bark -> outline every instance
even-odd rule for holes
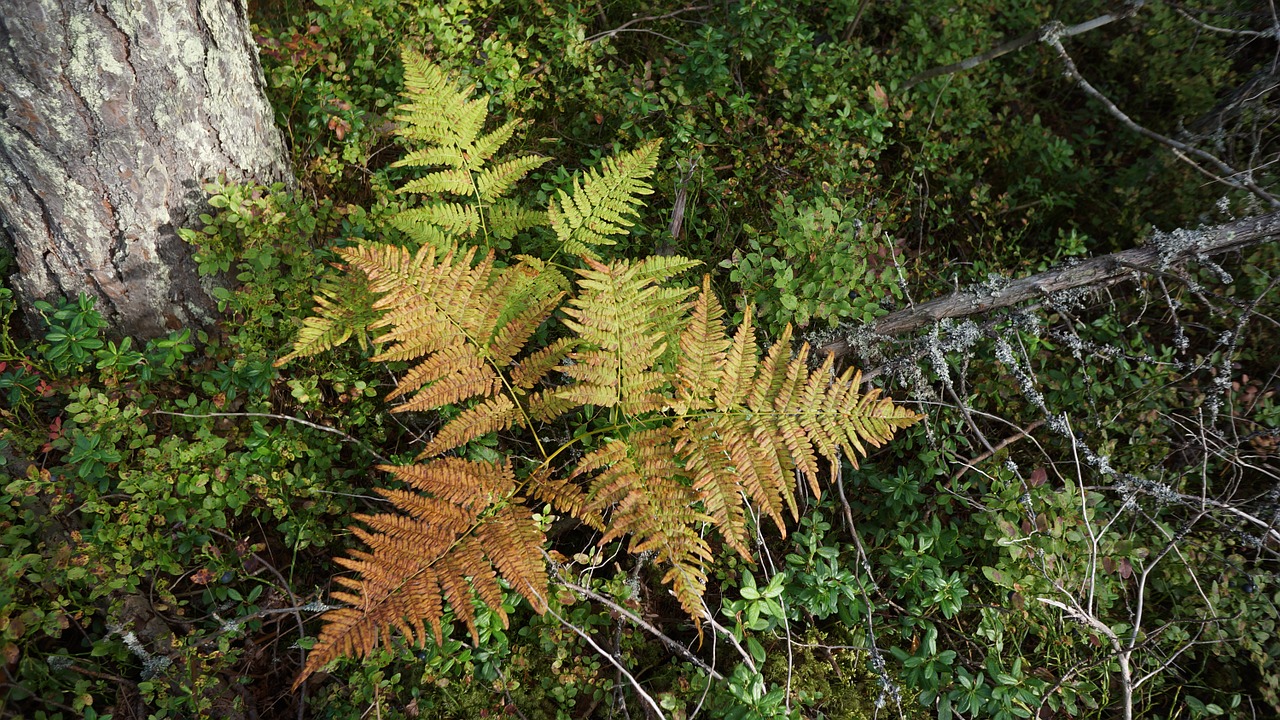
[[[1094,258],[1012,281],[996,289],[987,288],[966,290],[892,313],[872,323],[868,329],[872,335],[893,336],[912,332],[944,319],[976,315],[1034,300],[1046,298],[1055,293],[1083,288],[1100,289],[1133,277],[1135,272],[1152,271],[1159,272],[1188,259],[1211,256],[1242,249],[1280,235],[1280,211],[1199,230],[1178,230],[1171,233],[1158,233],[1146,244],[1140,247]],[[846,340],[838,340],[820,347],[820,353],[831,352],[840,357],[852,351]]]
[[[205,207],[201,183],[222,173],[232,180],[266,182],[290,179],[286,147],[263,91],[263,78],[242,0],[8,0],[0,17],[0,223],[14,250],[18,270],[11,283],[28,309],[34,300],[88,293],[118,333],[152,338],[183,326],[209,324],[214,316],[212,301],[196,275],[188,247],[175,233]]]

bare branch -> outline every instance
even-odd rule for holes
[[[297,423],[324,432],[340,436],[344,441],[358,445],[381,463],[386,464],[391,464],[391,460],[379,453],[366,443],[340,430],[313,422],[305,419],[287,415],[271,413],[240,412],[187,413],[159,410],[150,410],[147,414],[163,415],[198,419],[220,417],[256,417],[287,421]]]
[[[1181,159],[1182,154],[1196,158],[1217,169],[1223,175],[1212,175],[1216,180],[1229,186],[1250,192],[1275,208],[1280,208],[1280,200],[1263,189],[1252,180],[1248,171],[1239,171],[1209,153],[1150,130],[1140,125],[1133,120],[1083,77],[1061,43],[1061,34],[1050,32],[1044,36],[1044,42],[1053,48],[1062,60],[1068,76],[1087,94],[1103,105],[1107,111],[1129,129],[1175,151]],[[1199,165],[1191,164],[1203,172]]]
[[[894,336],[914,331],[944,319],[982,314],[1077,288],[1103,288],[1132,277],[1135,267],[1160,270],[1192,258],[1217,255],[1250,247],[1280,235],[1280,211],[1195,231],[1181,230],[1169,234],[1157,233],[1144,246],[1094,258],[1072,265],[1063,266],[1010,282],[998,290],[970,289],[889,314],[865,328],[874,336]],[[820,352],[830,352],[841,358],[852,350],[848,339],[841,339],[821,347]]]
[[[630,26],[643,22],[662,20],[671,18],[686,13],[710,9],[710,5],[698,5],[684,8],[661,15],[640,17],[636,17],[613,29],[595,34],[585,38],[585,42],[593,43],[606,38],[613,37],[623,32],[648,32],[666,38],[665,36],[655,32],[641,29],[629,30]]]
[[[953,64],[933,68],[918,74],[909,79],[901,89],[905,91],[921,83],[936,77],[952,74],[970,69],[1043,40],[1049,34],[1055,32],[1061,37],[1068,37],[1081,34],[1133,16],[1146,3],[1139,1],[1126,5],[1124,9],[1115,13],[1107,13],[1075,25],[1064,27],[1058,22],[1049,23],[1014,38],[1010,39],[991,49]]]
[[[683,645],[663,633],[654,626],[610,599],[587,588],[565,580],[561,579],[557,581],[565,587],[586,598],[599,602],[651,634],[669,648],[703,670],[712,678],[716,680],[724,680],[723,675],[707,664],[691,652]]]

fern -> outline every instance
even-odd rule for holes
[[[616,244],[614,236],[626,234],[633,223],[628,218],[641,203],[640,196],[651,194],[653,189],[643,181],[651,175],[656,165],[660,140],[653,140],[632,151],[605,160],[600,170],[593,170],[574,178],[572,196],[561,189],[549,206],[548,219],[561,244],[562,251],[599,260],[596,246]]]
[[[400,163],[432,170],[401,190],[459,196],[401,213],[395,224],[422,242],[418,251],[375,242],[342,249],[344,285],[325,284],[317,300],[317,316],[305,320],[289,358],[319,353],[352,335],[371,334],[375,361],[409,363],[388,396],[393,412],[427,412],[449,406],[459,409],[423,446],[418,465],[381,466],[409,488],[381,490],[394,512],[355,518],[362,547],[337,561],[355,575],[337,577],[333,597],[345,606],[329,613],[298,683],[336,657],[366,654],[396,632],[412,642],[441,641],[447,609],[476,635],[476,601],[505,621],[501,580],[541,613],[549,590],[541,535],[530,502],[599,530],[602,544],[625,540],[631,553],[653,553],[674,596],[697,623],[718,540],[749,561],[753,517],[767,517],[783,532],[797,513],[796,476],[816,495],[821,492],[822,461],[854,460],[918,419],[874,391],[861,395],[856,372],[833,375],[831,360],[811,370],[806,346],[793,351],[790,328],[763,354],[757,342],[751,307],[732,334],[707,277],[697,289],[668,283],[697,264],[679,257],[603,261],[596,252],[627,230],[656,162],[656,140],[574,179],[573,193],[559,192],[544,214],[504,197],[542,158],[489,162],[514,131],[514,122],[483,135],[488,105],[419,57],[406,54],[406,102],[401,108],[402,136],[424,144]],[[493,250],[481,253],[468,242],[483,235],[505,237],[544,223],[556,233],[561,249],[581,257],[571,281],[549,262],[521,255],[502,265]],[[547,424],[576,409],[598,418],[594,426],[565,437],[600,437],[599,444],[566,466],[568,446],[544,447]],[[479,438],[501,432],[498,462],[479,462],[449,455]]]
[[[833,380],[830,359],[815,371],[807,367],[807,345],[791,358],[790,327],[759,364],[750,309],[732,340],[721,325],[723,313],[706,280],[679,341],[681,351],[678,368],[670,378],[671,400],[660,404],[671,425],[661,432],[645,430],[585,457],[573,474],[583,476],[601,470],[591,483],[587,511],[602,514],[612,508],[612,530],[605,539],[632,533],[632,551],[654,550],[672,566],[667,578],[677,599],[696,620],[700,615],[708,547],[674,527],[705,522],[717,529],[727,545],[748,559],[747,505],[765,512],[785,535],[785,514],[798,517],[792,477],[799,470],[815,495],[819,494],[817,454],[837,463],[842,454],[855,462],[867,445],[879,446],[919,417],[873,392],[859,396],[857,375],[851,370]]]
[[[378,319],[378,314],[372,307],[374,295],[370,292],[366,278],[358,273],[343,272],[339,273],[327,273],[322,276],[315,300],[317,315],[305,320],[299,331],[293,351],[275,361],[275,366],[279,367],[297,357],[312,355],[342,344],[353,336],[357,337],[362,350],[369,347],[368,326]]]
[[[388,642],[393,628],[419,645],[428,639],[427,627],[437,644],[442,642],[442,620],[446,602],[478,641],[472,596],[487,605],[507,625],[498,578],[503,578],[537,610],[545,609],[547,574],[539,552],[545,539],[526,506],[500,503],[515,487],[510,466],[443,458],[425,466],[381,466],[419,491],[379,490],[401,513],[355,517],[366,527],[353,529],[369,550],[357,550],[337,562],[360,575],[359,580],[338,575],[334,580],[345,589],[330,594],[346,606],[326,613],[326,623],[294,688],[312,673],[339,656],[365,654],[379,641]]]
[[[550,159],[527,154],[496,163],[491,162],[503,145],[511,139],[518,124],[512,120],[487,134],[481,134],[488,117],[488,96],[472,97],[474,87],[461,87],[421,55],[405,51],[402,57],[405,67],[406,102],[400,106],[396,119],[402,124],[397,134],[425,145],[393,165],[433,170],[404,184],[398,192],[433,196],[450,195],[467,200],[463,203],[432,199],[423,207],[403,211],[393,218],[391,224],[419,243],[447,252],[457,240],[475,237],[509,239],[524,229],[544,222],[544,215],[504,199],[504,195],[531,172]]]

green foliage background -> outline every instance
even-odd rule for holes
[[[414,48],[491,96],[496,118],[524,118],[508,151],[552,158],[516,191],[534,207],[571,185],[571,173],[650,139],[665,139],[652,195],[631,233],[608,251],[616,258],[676,253],[704,261],[729,308],[755,303],[771,337],[790,321],[819,342],[839,323],[861,323],[963,284],[989,286],[1084,255],[1132,247],[1153,228],[1191,227],[1257,211],[1253,199],[1215,184],[1171,154],[1131,134],[1066,82],[1052,50],[1039,45],[904,89],[916,74],[978,53],[1053,19],[1079,23],[1107,9],[1093,2],[766,0],[697,4],[542,0],[319,0],[254,4],[252,11],[270,93],[293,153],[298,189],[208,185],[209,212],[185,232],[225,314],[217,327],[145,342],[113,335],[83,298],[39,308],[47,325],[30,333],[8,323],[16,303],[0,289],[0,458],[0,663],[4,663],[1,712],[12,717],[287,717],[478,717],[520,713],[529,718],[618,717],[641,702],[615,668],[553,616],[535,616],[510,594],[511,629],[481,612],[479,645],[395,646],[362,663],[341,663],[299,695],[282,693],[297,670],[352,513],[370,510],[377,456],[407,463],[446,417],[391,417],[379,398],[394,384],[357,344],[276,370],[339,248],[365,237],[408,243],[389,219],[416,201],[391,190],[412,178],[390,120],[401,87],[400,48]],[[574,582],[645,618],[723,676],[719,681],[607,607],[564,590],[551,607],[629,667],[669,717],[1047,717],[1113,717],[1118,667],[1105,639],[1041,601],[1091,588],[1097,616],[1119,636],[1131,632],[1139,579],[1147,574],[1137,672],[1156,671],[1134,699],[1142,717],[1262,716],[1280,711],[1274,541],[1186,498],[1235,498],[1268,523],[1276,509],[1275,321],[1237,325],[1244,308],[1275,318],[1277,249],[1266,244],[1209,268],[1127,284],[1124,292],[937,328],[878,380],[931,416],[925,425],[839,477],[843,491],[810,501],[800,530],[785,539],[761,529],[758,567],[725,554],[710,607],[742,652],[711,631],[700,642],[644,563],[618,560],[577,527],[551,533]],[[1082,72],[1139,123],[1162,134],[1201,133],[1208,148],[1237,166],[1259,164],[1258,182],[1274,188],[1274,97],[1262,92],[1215,134],[1202,123],[1270,63],[1276,39],[1209,31],[1201,23],[1265,31],[1273,22],[1252,3],[1224,0],[1187,19],[1176,3],[1147,3],[1134,17],[1065,41]],[[1104,464],[1080,459],[1080,446],[1050,428],[1057,413]],[[548,239],[529,232],[511,239],[511,251],[540,255]],[[471,457],[489,458],[506,440],[492,435],[468,446]],[[988,454],[978,434],[996,441],[1030,428],[1030,435]],[[1196,441],[1211,415],[1230,431]],[[592,425],[585,415],[564,426],[566,437]]]

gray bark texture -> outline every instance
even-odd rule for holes
[[[214,319],[213,302],[197,277],[188,247],[176,234],[205,207],[202,183],[223,173],[232,180],[267,182],[290,179],[286,147],[263,91],[263,79],[243,0],[4,0],[0,20],[0,223],[14,250],[18,270],[11,281],[32,320],[31,300],[90,294],[117,334],[154,337],[181,327],[207,325]]]

